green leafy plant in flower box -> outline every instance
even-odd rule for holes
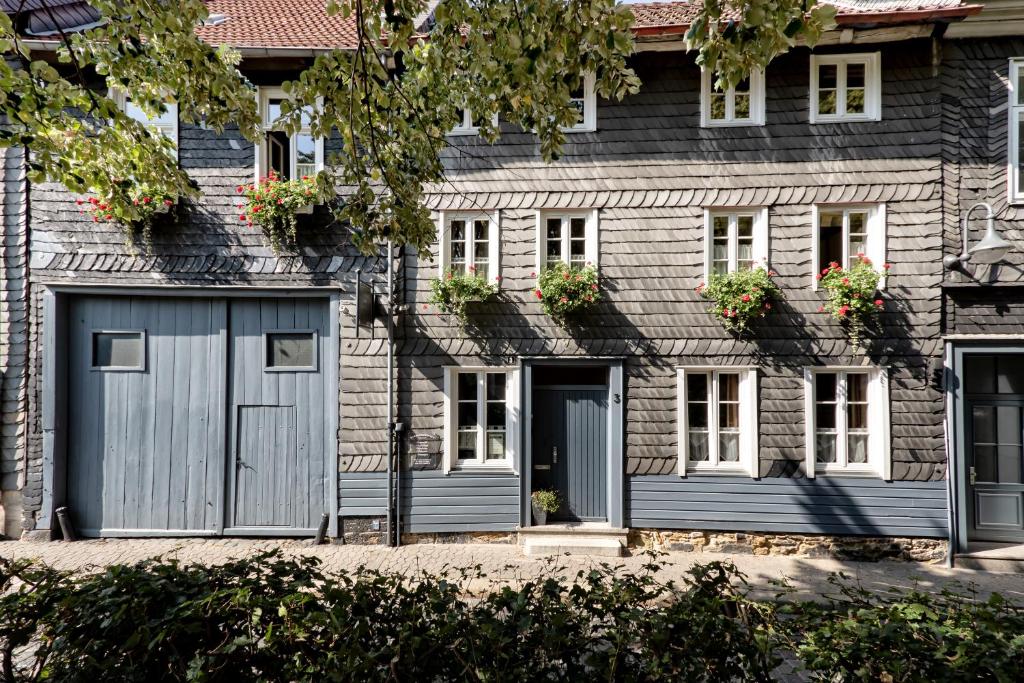
[[[469,316],[468,308],[470,304],[484,302],[498,294],[498,287],[501,277],[497,275],[493,282],[477,272],[472,265],[465,272],[451,268],[447,269],[442,277],[433,279],[431,283],[432,294],[429,302],[444,313],[455,316],[458,320],[461,326],[465,326]]]
[[[884,302],[878,293],[879,281],[890,268],[889,264],[884,264],[881,272],[875,269],[870,259],[859,252],[852,266],[845,270],[838,262],[832,262],[818,274],[817,278],[828,297],[825,303],[819,308],[819,312],[827,312],[845,327],[851,343],[855,349],[860,348],[865,331],[883,308]]]
[[[752,322],[767,315],[772,309],[775,303],[783,299],[784,295],[772,278],[776,275],[775,271],[761,267],[750,269],[741,269],[727,273],[712,273],[706,283],[701,283],[696,290],[701,297],[713,302],[708,311],[716,317],[727,330],[740,334],[747,330]]]
[[[545,313],[560,322],[568,317],[587,311],[602,300],[597,269],[589,263],[582,267],[570,266],[562,262],[558,262],[547,267],[541,272],[534,294],[541,303]]]
[[[82,213],[89,216],[94,223],[110,223],[118,225],[129,242],[140,236],[145,244],[151,241],[153,224],[160,216],[169,212],[178,204],[178,196],[144,184],[128,183],[105,196],[91,196],[86,199],[77,199],[76,203]]]
[[[273,172],[256,183],[238,186],[237,191],[246,201],[237,208],[243,210],[238,219],[250,226],[259,226],[276,254],[296,245],[298,222],[297,215],[321,201],[316,179],[306,176],[292,180],[282,180]]]

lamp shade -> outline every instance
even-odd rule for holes
[[[1013,246],[996,231],[993,219],[989,219],[985,237],[969,251],[971,261],[982,264],[993,264],[1001,261]]]

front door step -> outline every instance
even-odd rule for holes
[[[968,552],[955,555],[954,565],[959,568],[1001,573],[1024,573],[1024,544],[981,542],[971,542],[968,546]]]
[[[604,524],[582,523],[584,524],[560,524],[523,528],[519,530],[519,540],[526,556],[538,556],[562,554],[585,555],[608,557],[624,557],[628,536],[628,529],[616,529]]]

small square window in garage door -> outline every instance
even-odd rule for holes
[[[93,331],[92,335],[91,362],[92,369],[106,371],[145,371],[145,331],[137,330],[129,331]]]
[[[288,330],[286,331],[269,331],[264,333],[265,359],[265,370],[282,372],[295,371],[317,371],[317,336],[315,330]]]

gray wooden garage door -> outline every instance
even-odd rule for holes
[[[329,352],[327,303],[316,299],[240,299],[87,296],[74,298],[69,307],[67,497],[77,527],[84,536],[250,533],[309,534],[328,505],[329,457],[334,448],[327,417],[333,403],[325,390]]]

